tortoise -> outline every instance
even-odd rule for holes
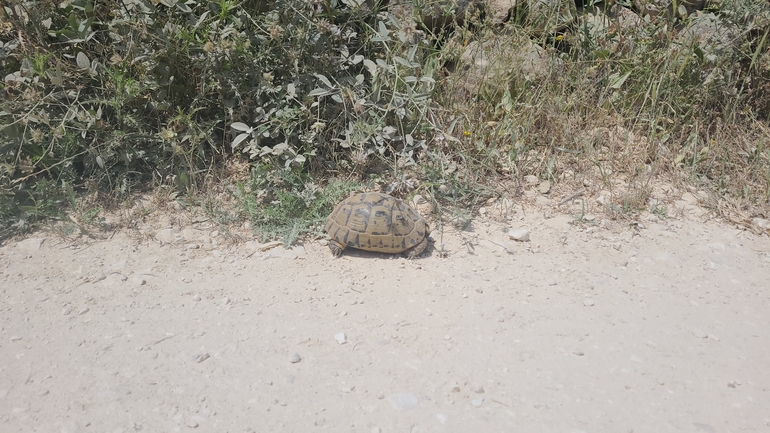
[[[326,220],[325,230],[331,237],[329,248],[335,256],[340,256],[346,247],[369,251],[394,254],[406,252],[409,259],[415,258],[424,251],[428,244],[429,227],[425,219],[403,201],[383,193],[370,192],[355,194],[338,204]]]

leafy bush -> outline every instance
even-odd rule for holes
[[[239,152],[258,164],[279,167],[336,171],[367,164],[372,156],[409,155],[423,144],[437,64],[430,61],[433,51],[420,32],[371,3],[292,0],[263,1],[95,0],[41,1],[17,2],[4,8],[0,62],[3,71],[0,149],[0,192],[3,198],[2,228],[24,221],[23,227],[35,222],[39,212],[27,212],[38,199],[38,182],[45,179],[46,185],[82,189],[87,184],[122,195],[150,181],[174,184],[184,190],[194,189],[202,180],[203,168]]]

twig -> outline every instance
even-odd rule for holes
[[[567,202],[577,197],[581,196],[585,193],[585,189],[580,189],[580,190],[574,193],[561,201],[557,206],[561,206]]]

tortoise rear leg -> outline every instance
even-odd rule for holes
[[[427,235],[422,241],[409,250],[407,257],[409,259],[413,259],[417,257],[425,250],[428,245],[428,240]]]
[[[337,257],[341,256],[342,253],[346,246],[334,240],[330,240],[329,243],[329,248],[334,256]]]

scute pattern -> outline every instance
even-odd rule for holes
[[[337,205],[326,221],[325,231],[331,236],[330,248],[335,255],[340,255],[347,246],[363,250],[387,253],[399,253],[407,251],[410,258],[418,255],[426,248],[429,229],[426,221],[413,209],[402,201],[388,195],[379,193],[360,193],[352,196]]]

